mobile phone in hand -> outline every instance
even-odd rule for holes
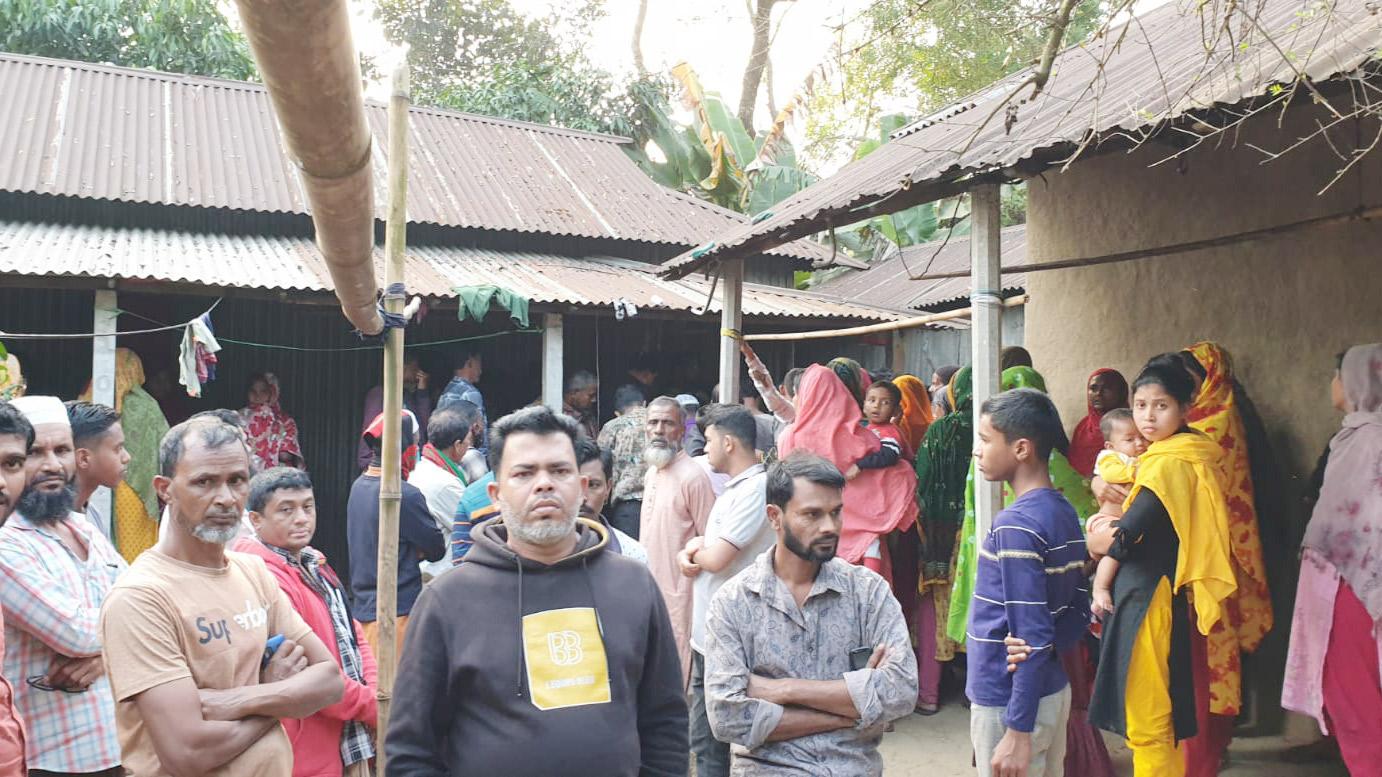
[[[849,662],[851,671],[858,671],[866,668],[873,651],[873,647],[861,647],[850,650],[849,655]]]
[[[266,667],[274,655],[285,640],[284,634],[277,634],[267,639],[265,650],[261,662],[261,670]]]

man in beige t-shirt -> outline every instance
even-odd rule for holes
[[[102,609],[104,657],[117,706],[116,719],[124,765],[134,777],[196,774],[220,777],[291,777],[293,751],[278,719],[306,717],[339,700],[344,692],[340,671],[329,651],[293,609],[260,559],[225,551],[226,543],[235,537],[248,492],[250,456],[235,428],[215,418],[191,419],[169,431],[160,447],[161,474],[153,481],[174,525],[158,545],[141,555],[114,587]],[[260,669],[267,641],[278,634],[286,638],[271,660]]]

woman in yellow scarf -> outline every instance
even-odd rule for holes
[[[1133,413],[1139,430],[1151,444],[1144,457],[1109,554],[1121,563],[1113,588],[1114,610],[1104,624],[1100,663],[1089,714],[1095,726],[1125,736],[1132,751],[1136,777],[1183,777],[1186,763],[1176,743],[1195,734],[1197,725],[1190,646],[1191,630],[1207,635],[1222,616],[1223,603],[1235,592],[1220,447],[1209,437],[1187,426],[1194,385],[1174,354],[1150,361],[1133,384]]]

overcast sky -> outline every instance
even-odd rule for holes
[[[666,72],[683,59],[693,65],[707,90],[719,91],[731,108],[737,107],[743,71],[749,55],[751,31],[745,0],[650,0],[642,44],[645,65],[651,70]],[[857,18],[872,0],[800,0],[778,3],[774,10],[774,23],[781,22],[779,36],[772,52],[776,103],[781,106],[798,90],[808,74],[826,59],[842,20],[856,30],[863,24]],[[606,0],[606,17],[597,26],[594,45],[586,52],[596,64],[618,75],[633,72],[632,35],[638,0]],[[387,62],[390,47],[372,20],[373,3],[369,0],[351,0],[357,44],[363,52]],[[552,0],[510,0],[518,10],[540,16],[553,6]],[[375,88],[370,96],[386,96],[386,90]]]

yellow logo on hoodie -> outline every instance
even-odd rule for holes
[[[545,611],[524,616],[522,620],[526,670],[531,699],[538,710],[547,710],[611,702],[611,694],[606,656],[595,610],[589,606]]]

